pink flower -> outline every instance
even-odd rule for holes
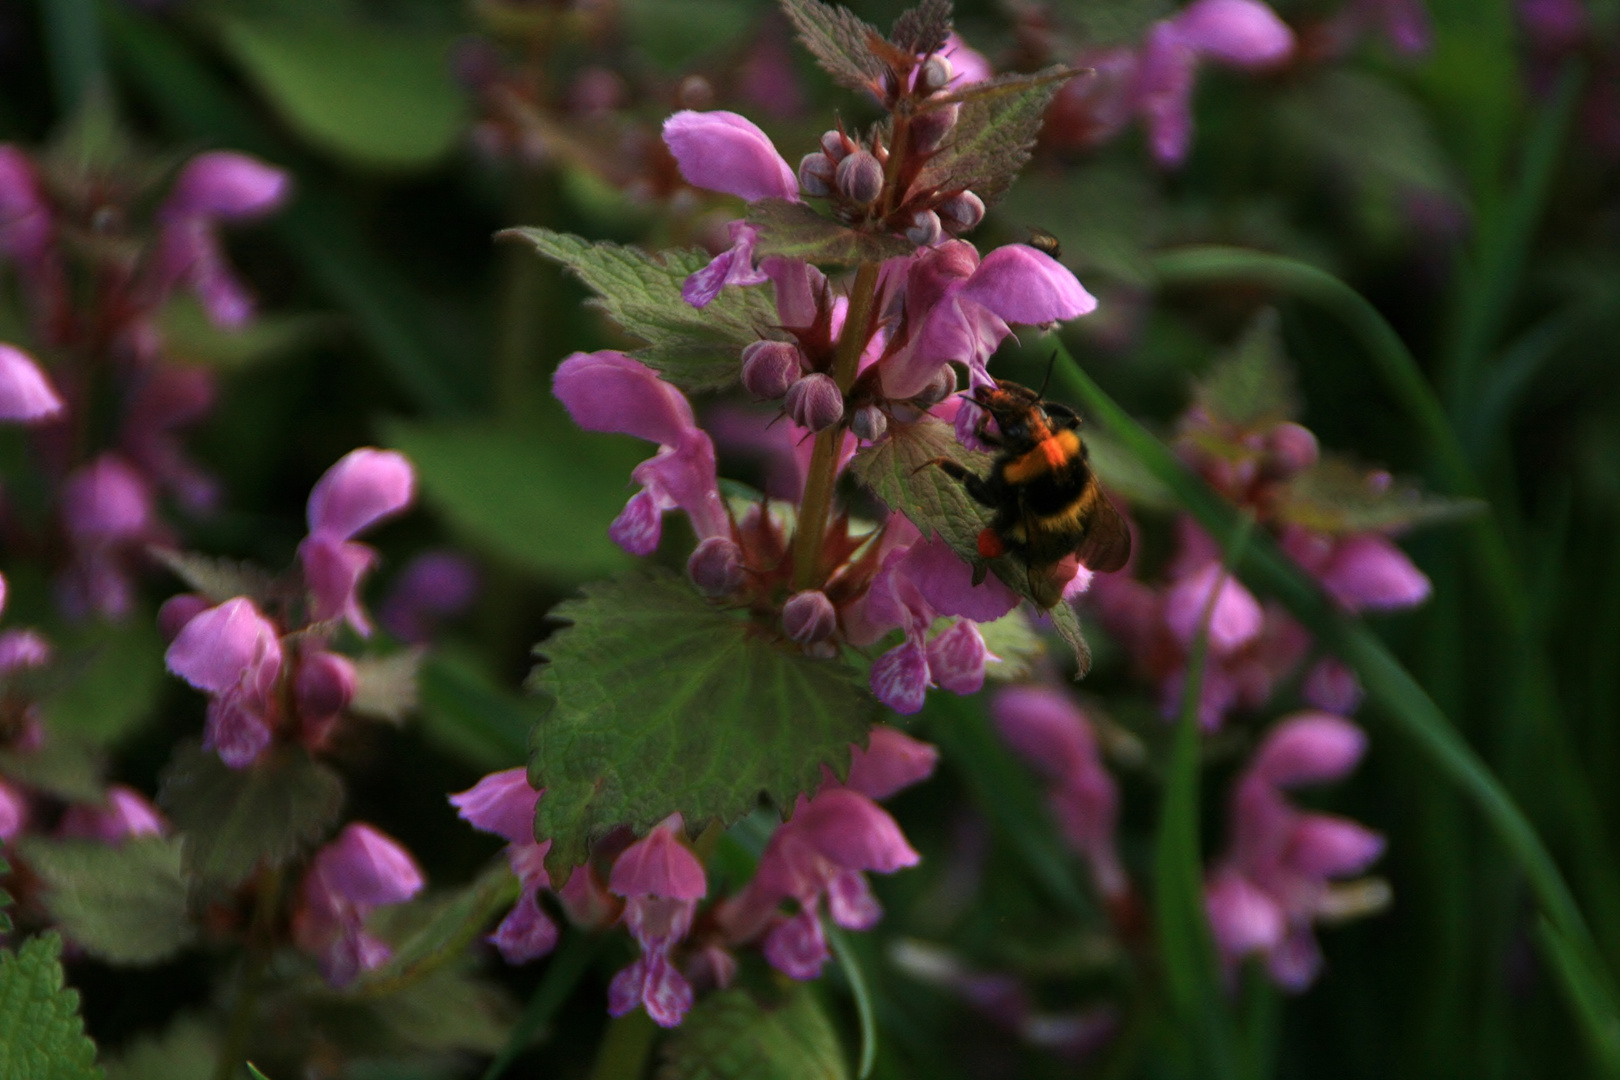
[[[1087,858],[1100,893],[1109,898],[1124,896],[1129,886],[1115,846],[1119,808],[1118,786],[1102,763],[1090,721],[1066,693],[1043,686],[1014,686],[999,691],[992,702],[992,714],[1004,739],[1049,781],[1049,804],[1068,841]]]
[[[76,804],[65,812],[58,827],[62,837],[96,839],[112,845],[131,837],[165,835],[168,825],[155,806],[135,790],[122,785],[114,785],[108,789],[104,805]]]
[[[280,675],[283,655],[276,627],[261,615],[250,599],[238,597],[194,616],[180,632],[166,654],[168,669],[211,696],[204,747],[217,750],[222,760],[233,768],[243,768],[253,763],[272,740],[270,720],[274,707],[274,690]]]
[[[842,786],[876,800],[884,799],[930,776],[937,764],[938,752],[935,747],[917,740],[892,727],[880,725],[872,729],[867,747],[852,746],[850,767],[846,781]],[[824,787],[837,786],[824,768]]]
[[[0,342],[0,420],[27,423],[36,423],[59,415],[63,408],[62,400],[46,375],[33,359],[20,349]],[[4,211],[4,206],[0,203],[0,216]]]
[[[610,891],[625,898],[624,921],[641,948],[642,956],[615,976],[609,988],[609,1015],[623,1016],[640,1003],[659,1025],[667,1028],[678,1025],[693,1003],[692,987],[670,960],[670,952],[689,932],[697,903],[708,891],[703,867],[678,837],[683,824],[680,814],[671,816],[626,850],[615,861],[609,885]]]
[[[166,487],[191,513],[204,514],[216,509],[219,499],[218,481],[200,467],[184,452],[176,432],[205,418],[214,403],[216,392],[214,373],[203,368],[156,365],[134,387],[126,407],[120,443],[129,460],[157,484]]]
[[[159,214],[162,226],[155,265],[160,291],[184,283],[194,289],[213,322],[224,328],[239,328],[252,318],[254,301],[228,267],[216,228],[223,221],[248,221],[270,213],[284,201],[290,188],[288,174],[245,155],[228,152],[208,152],[195,157],[183,168]]]
[[[1383,853],[1383,838],[1349,819],[1300,810],[1285,798],[1282,789],[1331,782],[1351,772],[1365,748],[1365,736],[1347,720],[1325,713],[1300,713],[1283,720],[1270,732],[1234,789],[1231,806],[1231,840],[1226,854],[1212,871],[1206,886],[1206,903],[1217,947],[1229,964],[1256,952],[1263,957],[1274,980],[1289,990],[1301,990],[1314,980],[1322,962],[1311,928],[1320,916],[1343,911],[1331,879],[1362,873]]]
[[[713,442],[696,424],[689,404],[679,390],[659,379],[651,369],[620,352],[606,351],[574,354],[558,367],[552,389],[579,426],[587,430],[629,434],[660,445],[658,454],[635,468],[631,478],[643,486],[610,527],[610,536],[628,552],[638,555],[650,554],[660,542],[662,513],[678,507],[687,513],[700,541],[712,537],[731,538],[731,522],[719,494]]]
[[[769,138],[753,123],[741,115],[726,111],[699,112],[684,110],[666,119],[662,134],[685,180],[696,186],[741,197],[749,202],[771,197],[797,201],[799,188],[795,172],[776,150]]]
[[[539,905],[539,893],[551,884],[543,864],[551,841],[537,842],[534,836],[535,811],[543,792],[530,787],[524,767],[491,773],[472,788],[449,798],[461,817],[477,829],[504,837],[508,841],[507,858],[522,887],[518,901],[489,939],[508,964],[524,964],[551,952],[559,938],[556,925]]]
[[[378,907],[402,903],[414,897],[424,885],[423,877],[413,858],[399,843],[369,825],[351,822],[336,839],[316,852],[304,881],[301,906],[293,918],[293,938],[298,947],[316,958],[328,982],[336,988],[349,984],[361,973],[383,965],[392,953],[388,945],[365,930],[365,919]]]
[[[312,618],[318,622],[343,617],[362,637],[370,635],[371,627],[358,598],[359,579],[376,563],[377,553],[369,546],[353,542],[354,536],[411,505],[414,495],[414,472],[408,460],[400,453],[363,447],[349,453],[324,474],[312,490],[306,510],[310,532],[298,549],[310,592]]]
[[[1426,600],[1431,590],[1430,581],[1391,540],[1377,533],[1359,533],[1338,537],[1330,537],[1295,528],[1283,535],[1283,548],[1312,575],[1348,611],[1393,611],[1415,606]]]
[[[22,833],[28,822],[28,801],[26,795],[18,788],[0,778],[0,842],[11,843]]]
[[[405,641],[424,644],[431,639],[438,622],[460,615],[470,608],[478,595],[480,585],[478,569],[469,558],[451,551],[433,551],[417,556],[401,572],[380,612],[380,620],[390,633]]]

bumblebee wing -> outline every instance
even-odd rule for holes
[[[1095,572],[1115,572],[1124,567],[1130,557],[1132,544],[1129,526],[1094,479],[1083,500],[1090,505],[1083,509],[1081,516],[1086,523],[1085,534],[1076,550],[1077,557],[1087,568]]]

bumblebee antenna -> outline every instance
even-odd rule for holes
[[[1049,359],[1048,366],[1039,391],[1037,397],[1043,399],[1045,398],[1045,391],[1048,385],[1058,355],[1055,350]]]

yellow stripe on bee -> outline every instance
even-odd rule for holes
[[[1080,441],[1076,432],[1065,430],[1043,440],[1032,449],[1003,467],[1003,476],[1006,481],[1013,484],[1027,483],[1043,473],[1060,469],[1080,453]]]

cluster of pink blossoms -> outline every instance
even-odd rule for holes
[[[602,841],[589,864],[575,868],[565,885],[553,891],[543,863],[551,842],[534,839],[534,810],[545,792],[532,789],[521,767],[492,774],[450,800],[470,825],[508,840],[507,857],[522,886],[520,899],[489,939],[510,964],[526,963],[551,952],[559,931],[540,898],[549,893],[573,925],[595,930],[621,923],[639,945],[640,957],[616,975],[609,989],[609,1013],[620,1016],[641,1005],[662,1026],[676,1026],[693,1004],[695,990],[730,985],[736,970],[735,950],[758,946],[771,966],[795,979],[815,979],[829,958],[822,921],[822,909],[840,927],[862,931],[875,925],[883,913],[864,876],[868,872],[890,873],[919,861],[892,817],[876,803],[931,774],[937,757],[933,748],[890,728],[878,727],[866,751],[853,746],[850,773],[842,785],[828,773],[816,793],[800,796],[790,818],[774,832],[747,887],[699,910],[710,890],[702,863],[685,842],[683,819],[675,814],[633,843],[627,833]]]
[[[231,332],[252,319],[254,299],[228,265],[219,233],[222,224],[255,220],[281,205],[290,189],[286,173],[241,154],[209,151],[183,166],[148,221],[134,211],[150,194],[150,169],[123,162],[86,165],[75,155],[31,155],[10,144],[0,146],[0,259],[16,276],[30,316],[30,351],[0,342],[0,417],[34,425],[36,461],[56,497],[54,511],[62,539],[60,597],[67,613],[122,617],[133,604],[131,573],[147,545],[168,540],[157,505],[166,496],[190,513],[206,513],[218,504],[217,482],[184,453],[178,432],[206,416],[215,396],[213,373],[174,362],[166,354],[161,322],[166,307],[182,292],[193,295],[212,324]],[[106,445],[91,444],[88,420],[93,401],[117,401],[116,433]],[[82,296],[70,287],[77,279],[94,285]]]
[[[236,596],[216,605],[205,597],[191,592],[170,598],[159,612],[160,627],[171,642],[166,657],[170,670],[210,696],[204,744],[232,768],[248,768],[281,736],[317,750],[324,746],[353,698],[356,684],[354,662],[330,648],[332,636],[344,623],[364,638],[372,629],[358,595],[361,578],[377,560],[376,552],[353,537],[408,507],[414,495],[414,474],[409,462],[396,452],[365,448],[348,453],[316,483],[308,503],[309,533],[298,549],[305,588],[301,606],[287,602],[275,621],[250,596]]]

